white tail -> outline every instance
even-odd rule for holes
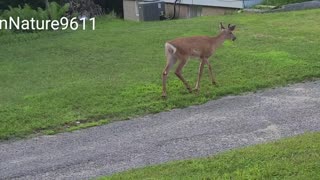
[[[181,72],[190,57],[200,58],[200,63],[197,82],[195,88],[196,91],[199,91],[200,87],[200,80],[202,75],[204,64],[207,64],[209,69],[209,73],[212,83],[216,84],[215,78],[212,72],[212,68],[208,60],[219,46],[226,40],[229,39],[233,41],[236,39],[232,32],[235,28],[235,24],[233,27],[229,24],[227,29],[220,23],[221,32],[218,36],[214,37],[202,36],[179,38],[166,42],[165,47],[165,51],[167,63],[162,75],[163,85],[163,91],[162,96],[165,97],[167,96],[166,91],[166,81],[170,70],[173,65],[179,60],[179,64],[175,72],[177,76],[185,85],[189,92],[192,92],[192,90],[188,83],[183,77]]]
[[[177,49],[178,48],[176,48],[172,45],[170,43],[166,43],[165,45],[166,55],[168,55],[168,53],[173,54],[175,54]]]

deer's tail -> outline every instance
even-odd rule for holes
[[[173,44],[167,43],[165,45],[165,50],[167,55],[168,53],[172,55],[176,53],[177,49],[177,48],[172,45]]]

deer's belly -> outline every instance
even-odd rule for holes
[[[208,58],[213,54],[211,53],[204,52],[198,49],[192,49],[190,55],[190,57],[197,58]]]

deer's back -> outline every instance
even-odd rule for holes
[[[207,36],[195,36],[193,37],[187,37],[179,38],[169,41],[168,42],[176,48],[178,53],[184,56],[199,57],[210,57],[212,54],[211,38]]]

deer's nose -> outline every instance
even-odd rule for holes
[[[235,37],[233,37],[232,41],[234,41],[238,38]]]

